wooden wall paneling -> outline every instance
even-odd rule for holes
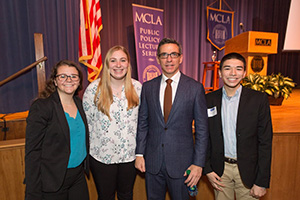
[[[134,199],[146,199],[146,191],[145,182],[145,178],[144,174],[138,172],[137,176],[136,177],[134,188],[133,200]]]
[[[93,178],[91,173],[90,171],[90,175],[88,179],[86,176],[86,179],[88,187],[90,200],[94,200],[93,199],[97,200],[97,193]]]
[[[25,138],[25,134],[26,124],[25,118],[24,120],[8,121],[6,123],[7,128],[8,126],[8,131],[6,133],[6,140],[10,140],[17,139]],[[4,132],[1,132],[0,137],[0,141],[3,140],[3,136]],[[2,122],[0,122],[0,126],[3,126],[4,123]]]
[[[273,141],[272,163],[271,176],[271,180],[270,189],[268,189],[267,194],[262,200],[284,200],[295,199],[299,198],[300,194],[300,190],[298,188],[297,181],[299,184],[299,180],[296,179],[299,178],[299,147],[300,143],[299,142],[300,134],[293,134],[284,133],[280,134],[274,134]]]
[[[21,140],[1,141],[0,146],[0,172],[1,176],[0,183],[0,200],[20,200],[25,198],[25,186],[23,182],[25,175],[25,165],[24,161],[25,155],[25,139],[19,139]]]
[[[214,195],[213,188],[210,183],[207,177],[206,176],[202,176],[199,183],[198,184],[198,194],[196,198],[196,200],[214,200]]]
[[[300,188],[299,190],[300,184],[300,171],[299,173],[300,169],[300,133],[297,138],[297,142],[298,142],[296,146],[294,151],[295,151],[297,155],[296,156],[296,160],[297,158],[296,164],[293,171],[289,172],[292,174],[294,174],[295,171],[297,173],[294,176],[295,182],[294,189],[293,187],[294,194],[293,199],[296,199],[300,197]]]

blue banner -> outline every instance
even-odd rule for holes
[[[234,12],[232,11],[228,11],[207,7],[207,27],[208,25],[207,32],[207,38],[213,46],[215,46],[218,50],[222,50],[225,46],[225,41],[232,38],[233,36],[233,22]]]
[[[163,37],[163,10],[155,8],[148,7],[135,4],[132,4],[133,8],[133,14],[135,41],[136,52],[137,60],[138,78],[141,83],[153,79],[161,74],[161,69],[160,65],[156,62],[156,54],[158,45],[160,41]]]

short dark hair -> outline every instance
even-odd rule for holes
[[[243,65],[245,71],[246,69],[246,61],[244,57],[240,54],[235,52],[231,52],[233,53],[230,53],[224,56],[221,60],[220,64],[220,68],[221,70],[223,66],[225,61],[232,59],[236,59],[241,61],[242,63],[243,61],[244,67]]]
[[[160,47],[165,44],[176,44],[179,48],[179,53],[182,54],[182,48],[178,41],[174,40],[176,39],[168,38],[163,38],[160,42],[157,49],[157,57],[160,53]]]

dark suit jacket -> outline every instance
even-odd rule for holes
[[[207,114],[206,109],[206,101],[202,84],[182,74],[181,75],[177,90],[167,123],[165,123],[159,98],[161,80],[161,76],[144,83],[142,88],[141,99],[138,122],[137,143],[136,154],[143,154],[145,159],[146,171],[153,174],[157,174],[161,167],[164,155],[166,168],[169,175],[174,178],[181,178],[188,167],[192,164],[204,167],[208,138]],[[195,120],[195,144],[193,140],[192,121]]]
[[[238,168],[243,182],[249,189],[255,184],[262,187],[268,188],[270,180],[271,155],[272,145],[272,124],[271,120],[269,102],[266,94],[243,87],[239,103],[236,129],[237,145],[237,154]],[[222,176],[224,169],[224,144],[222,128],[221,113],[222,92],[222,88],[206,95],[208,109],[216,106],[217,112],[216,116],[209,117],[209,125],[210,139],[206,164],[204,171],[205,174],[213,171],[220,176]]]
[[[70,135],[69,128],[65,114],[57,92],[54,92],[49,98],[36,100],[31,106],[27,120],[25,154],[25,172],[26,194],[26,199],[41,199],[42,192],[54,192],[61,188],[66,172],[70,154]],[[87,155],[89,155],[89,142],[87,121],[84,113],[81,101],[79,97],[74,97],[74,100],[85,125],[86,129],[86,139]],[[84,166],[86,173],[88,173],[88,159],[85,159]]]

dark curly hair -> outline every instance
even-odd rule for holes
[[[57,71],[60,66],[62,66],[66,65],[70,67],[74,67],[78,72],[78,73],[80,80],[79,86],[75,92],[74,96],[75,95],[79,94],[78,93],[82,88],[83,76],[81,71],[78,65],[72,61],[68,60],[61,60],[54,65],[51,71],[51,74],[49,80],[47,80],[45,88],[39,95],[39,98],[46,98],[50,96],[51,94],[57,90],[57,86],[55,86],[54,81],[56,79]]]

